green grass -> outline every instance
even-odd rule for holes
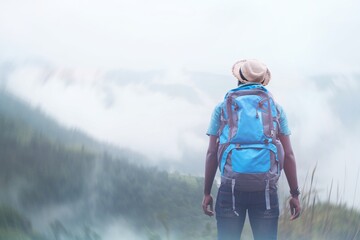
[[[340,191],[338,187],[335,195],[336,199],[335,203],[330,201],[334,193],[333,188],[333,182],[330,183],[329,193],[326,200],[320,200],[319,194],[314,185],[316,170],[316,165],[311,173],[310,180],[306,179],[300,197],[302,212],[300,218],[294,221],[289,221],[290,215],[289,210],[288,201],[284,201],[279,222],[279,240],[293,240],[291,239],[302,240],[360,240],[360,212],[354,208],[355,200],[353,206],[349,207],[345,204],[341,203],[340,198]],[[356,197],[356,188],[354,191],[354,197]]]

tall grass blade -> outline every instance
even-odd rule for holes
[[[358,169],[356,182],[355,185],[354,197],[353,198],[352,210],[354,209],[355,205],[356,194],[357,194],[358,183],[360,172],[360,166]]]

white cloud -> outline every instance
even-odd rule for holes
[[[165,75],[169,81],[148,78],[145,82],[132,83],[125,85],[120,85],[105,79],[101,79],[85,81],[74,79],[70,84],[62,79],[60,74],[55,74],[45,81],[40,78],[42,71],[34,66],[25,68],[15,72],[8,81],[6,87],[20,97],[28,101],[34,106],[38,106],[46,112],[67,126],[78,128],[101,140],[115,143],[119,146],[126,147],[143,154],[153,160],[167,159],[172,160],[180,160],[182,156],[182,144],[189,139],[189,134],[193,134],[193,142],[197,137],[199,130],[195,134],[188,131],[194,131],[194,126],[205,126],[200,131],[202,135],[205,131],[208,119],[203,117],[210,115],[209,100],[203,92],[203,100],[197,103],[193,103],[184,98],[175,97],[149,89],[152,83],[169,85],[170,84],[189,84],[189,80],[181,75]],[[104,100],[110,93],[113,99],[109,107]],[[192,149],[198,149],[205,146],[195,144]],[[203,143],[200,139],[196,142]]]
[[[149,2],[141,0],[129,1],[115,1],[111,0],[101,1],[41,1],[30,2],[19,0],[4,2],[0,11],[0,33],[2,37],[0,47],[8,57],[21,57],[36,56],[45,58],[61,65],[81,65],[107,68],[116,67],[145,70],[154,69],[166,69],[172,66],[183,67],[193,70],[222,73],[228,69],[229,62],[245,57],[258,57],[267,62],[286,67],[297,68],[307,72],[326,71],[333,69],[358,69],[359,55],[357,45],[360,35],[356,33],[360,20],[356,10],[359,3],[353,0],[347,0],[340,3],[336,1],[309,1],[295,2],[273,1],[269,2],[209,1],[170,1],[158,0]]]
[[[288,114],[300,168],[312,166],[317,162],[326,170],[328,165],[331,173],[321,172],[324,182],[331,183],[330,177],[337,166],[337,159],[342,157],[353,163],[355,161],[350,148],[360,131],[357,125],[351,133],[331,104],[338,90],[359,88],[359,78],[350,77],[328,80],[334,87],[329,89],[319,88],[308,76],[326,73],[359,74],[360,51],[358,44],[360,36],[357,32],[360,22],[358,11],[360,2],[354,0],[334,1],[318,1],[286,2],[279,0],[264,2],[226,1],[164,1],[127,0],[83,1],[79,0],[51,1],[40,0],[32,1],[17,0],[3,2],[0,11],[0,42],[1,60],[42,58],[51,61],[56,66],[70,66],[72,72],[56,67],[41,68],[32,66],[18,67],[7,83],[7,88],[38,106],[68,126],[75,126],[102,140],[113,141],[120,145],[144,152],[147,156],[158,158],[181,159],[183,147],[199,152],[205,145],[202,135],[206,129],[211,112],[218,99],[204,90],[188,73],[193,70],[209,73],[220,73],[231,79],[230,71],[232,63],[241,58],[259,58],[268,64],[273,74],[273,79],[269,87]],[[110,68],[132,70],[136,72],[159,69],[166,73],[121,85],[105,80],[105,72]],[[324,140],[333,140],[341,137],[341,147],[327,146]],[[355,115],[357,110],[353,108],[348,119]],[[50,79],[43,78],[47,74],[51,75]],[[88,66],[87,70],[77,70]],[[204,79],[204,85],[209,83]]]
[[[98,139],[114,143],[119,146],[129,148],[146,156],[155,163],[163,160],[180,162],[187,160],[190,154],[204,157],[208,138],[204,134],[208,125],[211,112],[218,100],[203,89],[201,85],[196,84],[190,73],[174,69],[164,74],[151,75],[140,81],[127,81],[120,83],[106,78],[106,74],[96,70],[53,70],[49,78],[42,77],[50,70],[33,64],[15,70],[6,83],[6,88],[40,108],[67,126],[81,129]],[[298,164],[300,185],[305,181],[305,174],[317,165],[318,185],[324,195],[332,181],[339,182],[341,189],[344,185],[350,191],[341,197],[348,203],[352,203],[358,166],[352,150],[357,148],[360,127],[357,122],[351,129],[342,121],[342,117],[331,104],[334,98],[340,100],[339,92],[346,92],[359,86],[359,79],[354,77],[329,78],[323,87],[311,79],[288,75],[286,79],[279,74],[268,86],[287,113],[292,133],[292,138]],[[195,94],[189,95],[190,90]],[[204,164],[192,163],[199,166]]]

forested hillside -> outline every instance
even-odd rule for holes
[[[140,165],[137,161],[138,156],[125,151],[122,156],[120,150],[117,153],[90,139],[80,132],[62,129],[53,121],[45,116],[38,110],[34,110],[17,100],[6,92],[2,92],[0,99],[0,154],[1,164],[0,173],[1,203],[7,211],[16,215],[19,220],[23,215],[28,228],[21,227],[21,231],[30,232],[52,232],[43,237],[51,239],[59,239],[60,234],[69,238],[75,235],[68,232],[81,232],[85,225],[88,230],[94,228],[105,232],[107,224],[112,225],[118,221],[126,222],[127,231],[136,232],[140,239],[155,239],[175,237],[190,239],[204,239],[214,234],[214,221],[203,216],[200,206],[202,195],[202,179],[159,170],[154,167]],[[34,226],[31,231],[31,222]],[[119,229],[124,228],[119,224]],[[82,235],[78,233],[77,238]]]
[[[203,215],[201,208],[203,178],[176,173],[170,173],[153,166],[142,164],[147,160],[142,155],[97,142],[79,131],[63,128],[50,118],[45,116],[39,109],[34,109],[4,91],[0,92],[0,240],[117,240],[121,239],[140,240],[216,239],[215,219]],[[329,202],[320,202],[315,188],[304,189],[301,198],[303,212],[299,220],[290,223],[286,200],[282,206],[279,224],[279,239],[345,239],[360,239],[360,216],[359,212],[340,203],[336,205]],[[248,224],[241,239],[252,239]],[[314,171],[309,185],[313,186]]]

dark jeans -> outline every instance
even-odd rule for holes
[[[218,240],[239,240],[244,224],[247,211],[251,227],[255,240],[277,240],[277,233],[279,213],[279,207],[278,198],[276,190],[270,190],[270,202],[271,210],[266,209],[265,191],[257,192],[244,192],[238,191],[235,186],[234,194],[236,214],[233,209],[233,197],[231,184],[222,184],[219,189],[215,206],[218,234]]]

